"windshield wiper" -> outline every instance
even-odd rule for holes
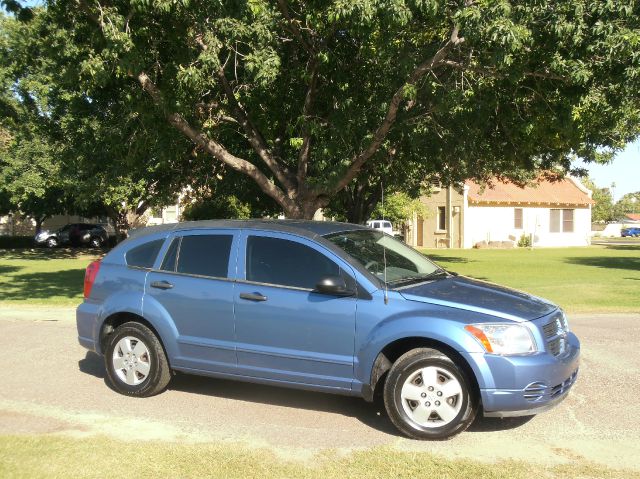
[[[388,284],[397,286],[400,285],[406,285],[423,281],[440,278],[448,277],[449,273],[443,269],[439,269],[427,274],[423,274],[410,276],[402,278],[388,282]]]

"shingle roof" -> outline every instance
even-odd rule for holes
[[[486,185],[482,185],[468,179],[465,183],[469,187],[468,198],[470,204],[509,204],[557,206],[561,205],[586,207],[596,203],[569,178],[553,181],[541,177],[535,185],[522,187],[509,182],[505,183],[496,180]]]
[[[633,221],[640,221],[640,214],[633,213],[629,213],[625,215],[627,218]]]

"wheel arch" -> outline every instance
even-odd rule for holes
[[[103,354],[105,353],[107,338],[120,326],[128,322],[135,322],[143,325],[150,329],[157,338],[164,351],[167,361],[171,361],[167,351],[162,336],[152,323],[140,315],[130,312],[118,312],[110,315],[103,321],[100,332],[99,341],[100,352]]]
[[[408,351],[418,348],[432,348],[440,351],[449,357],[462,369],[469,380],[472,391],[476,398],[480,399],[480,389],[478,381],[473,369],[466,359],[454,348],[444,342],[428,337],[411,336],[397,339],[385,345],[375,358],[371,370],[369,384],[365,384],[362,392],[365,400],[372,402],[376,394],[384,384],[384,381],[389,370],[395,361]]]

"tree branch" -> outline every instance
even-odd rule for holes
[[[228,80],[224,72],[224,67],[222,66],[215,72],[222,85],[226,96],[231,105],[239,124],[241,125],[252,147],[283,187],[290,192],[295,190],[295,186],[291,180],[292,174],[287,168],[276,160],[272,154],[264,138],[249,117],[246,111],[238,101]],[[196,41],[202,50],[207,50],[207,46],[200,37],[196,37]]]
[[[287,0],[277,0],[278,6],[280,11],[283,16],[287,21],[290,27],[291,32],[302,46],[310,55],[314,55],[314,49],[312,45],[308,42],[307,42],[302,33],[297,22],[293,20],[290,14],[288,9]]]
[[[491,69],[473,66],[451,60],[444,60],[442,64],[459,70],[475,72],[495,78],[504,78],[504,75]],[[568,78],[548,72],[523,72],[524,76],[561,81],[566,82]]]
[[[192,127],[180,114],[165,112],[166,117],[170,124],[190,139],[195,144],[217,159],[235,170],[248,176],[254,180],[263,192],[278,202],[287,211],[296,206],[287,195],[279,188],[262,172],[256,166],[244,159],[235,156],[225,149],[222,145],[211,139],[201,132]],[[144,71],[138,74],[136,78],[145,92],[149,94],[156,105],[163,108],[163,101],[161,92]]]
[[[403,85],[397,89],[392,97],[384,119],[374,134],[372,140],[366,148],[353,158],[350,165],[345,174],[332,189],[332,193],[338,192],[346,186],[352,179],[356,177],[363,165],[376,153],[386,137],[389,131],[395,122],[400,105],[404,97],[405,88],[408,86],[415,86],[418,81],[427,73],[442,63],[451,49],[459,45],[464,42],[464,38],[459,36],[459,30],[456,25],[452,30],[450,37],[444,45],[429,59],[425,61],[413,70]]]
[[[311,130],[309,123],[311,109],[315,99],[317,82],[317,73],[318,63],[315,57],[310,62],[311,77],[305,98],[302,114],[303,122],[303,143],[300,151],[298,157],[297,182],[300,187],[306,179],[311,146]]]

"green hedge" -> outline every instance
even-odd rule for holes
[[[25,248],[29,248],[34,246],[34,236],[0,236],[0,249]]]

